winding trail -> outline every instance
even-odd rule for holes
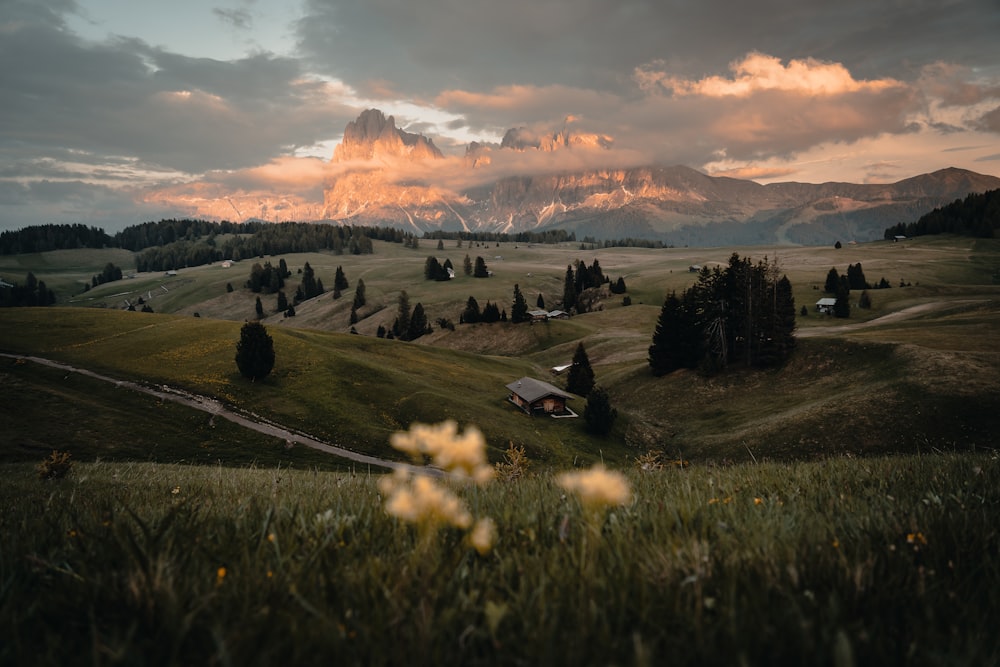
[[[75,373],[112,384],[118,387],[136,391],[199,410],[223,418],[246,428],[356,462],[388,469],[404,469],[415,473],[441,475],[443,471],[433,468],[419,466],[377,458],[324,442],[310,435],[289,429],[252,413],[246,415],[230,410],[218,400],[165,385],[147,385],[137,382],[118,379],[96,373],[92,371],[49,359],[27,355],[0,353],[0,357],[23,360],[69,372]]]
[[[876,326],[894,323],[912,318],[922,314],[990,301],[990,299],[984,298],[982,299],[970,299],[950,301],[939,301],[920,304],[887,314],[868,321],[837,325],[812,327],[805,329],[796,329],[795,336],[802,338],[817,337],[840,334]]]

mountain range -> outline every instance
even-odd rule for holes
[[[539,170],[539,155],[585,150],[590,165],[614,144],[611,136],[575,133],[567,127],[544,134],[519,127],[508,131],[500,144],[470,144],[460,165],[444,156],[429,138],[397,128],[393,117],[371,108],[349,124],[332,158],[320,217],[342,223],[397,226],[416,232],[443,230],[515,232],[562,229],[598,239],[640,238],[659,240],[676,245],[787,244],[809,245],[881,239],[886,228],[900,222],[912,222],[928,211],[970,194],[1000,188],[1000,178],[951,167],[889,184],[809,183],[786,182],[764,185],[748,180],[709,176],[686,166],[646,166]],[[517,164],[517,159],[534,158],[532,169],[519,176],[495,169],[495,163]]]

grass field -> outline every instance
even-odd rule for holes
[[[1000,464],[995,453],[858,459],[837,458],[811,463],[699,467],[628,473],[632,502],[599,515],[587,514],[545,474],[464,491],[477,512],[494,518],[499,536],[492,551],[480,557],[454,529],[441,529],[429,539],[384,512],[374,478],[362,474],[101,462],[77,466],[65,480],[41,482],[27,463],[2,465],[0,572],[2,578],[0,664],[269,664],[424,665],[461,664],[777,665],[988,665],[1000,659],[998,588],[1000,584]]]
[[[0,310],[0,352],[50,358],[119,379],[178,387],[355,451],[400,460],[389,439],[415,422],[450,420],[481,428],[493,463],[512,445],[524,447],[530,461],[529,476],[476,488],[453,487],[476,514],[493,518],[498,534],[493,549],[481,556],[455,528],[417,529],[388,514],[376,472],[111,383],[0,356],[0,467],[6,483],[0,489],[0,664],[378,664],[985,665],[999,662],[1000,464],[995,434],[999,431],[1000,242],[945,238],[831,248],[622,249],[534,246],[429,249],[377,244],[374,256],[289,255],[292,272],[308,261],[329,288],[340,265],[353,285],[363,277],[369,302],[353,336],[347,333],[352,290],[303,302],[295,318],[266,317],[278,359],[273,374],[257,384],[240,378],[233,359],[242,321],[253,316],[254,295],[242,288],[252,262],[183,269],[175,276],[145,274],[97,288],[52,308]],[[846,322],[810,313],[798,319],[798,349],[784,368],[761,371],[736,368],[710,378],[688,371],[653,379],[645,358],[664,293],[691,285],[690,263],[726,262],[733,250],[752,258],[777,257],[793,284],[798,306],[814,304],[829,267],[861,262],[869,282],[885,277],[895,287],[872,292],[873,310],[854,309]],[[509,307],[516,282],[532,307],[539,292],[554,307],[568,262],[596,259],[609,277],[625,276],[633,306],[608,297],[600,311],[539,325],[461,325],[409,343],[375,338],[376,327],[391,324],[400,287],[434,319],[457,316],[469,295]],[[620,416],[610,436],[588,436],[581,420],[530,418],[508,405],[504,385],[524,375],[560,382],[547,369],[569,360],[580,341]],[[590,513],[556,483],[558,472],[600,462],[624,472],[632,493],[625,506]],[[54,253],[1,259],[0,272],[30,270],[51,285],[70,285],[99,271],[112,251],[88,251],[87,257]],[[65,480],[40,480],[35,466],[51,450],[69,452],[76,463]],[[446,284],[422,280],[428,254],[451,259],[461,274]],[[483,255],[495,276],[481,280],[461,275],[464,254]],[[122,312],[120,305],[141,295],[154,313]],[[668,465],[639,470],[651,451]]]
[[[624,275],[634,306],[622,307],[618,299],[607,299],[601,311],[543,325],[458,325],[455,331],[437,329],[414,344],[346,334],[352,291],[335,301],[329,293],[299,305],[297,317],[270,316],[264,320],[276,342],[278,362],[273,376],[255,386],[241,380],[232,361],[239,326],[253,310],[254,295],[240,286],[248,274],[249,262],[184,269],[177,276],[145,275],[92,289],[86,297],[107,304],[122,291],[150,295],[155,315],[92,307],[0,312],[0,345],[5,351],[38,354],[122,377],[171,384],[214,397],[329,441],[365,452],[387,455],[387,435],[415,420],[434,421],[446,418],[478,425],[486,434],[495,460],[511,441],[526,448],[535,459],[557,465],[601,459],[621,465],[650,449],[697,460],[793,459],[847,452],[859,454],[991,446],[1000,418],[997,384],[1000,287],[991,283],[1000,261],[1000,243],[963,239],[936,239],[828,248],[736,249],[749,257],[776,256],[795,286],[796,303],[812,303],[830,267],[862,262],[869,280],[909,281],[910,287],[873,291],[873,310],[853,309],[849,321],[811,314],[799,318],[799,350],[788,365],[776,371],[734,371],[711,379],[683,373],[651,378],[644,362],[664,289],[682,289],[695,280],[687,266],[727,260],[733,249],[605,249],[590,251],[555,246],[449,247],[442,251],[380,243],[369,256],[295,255],[285,258],[293,272],[307,261],[328,284],[339,265],[353,284],[363,277],[369,302],[357,327],[363,335],[391,322],[400,285],[408,290],[411,303],[423,302],[429,317],[456,317],[469,295],[508,306],[516,281],[531,304],[539,291],[551,302],[571,261],[599,259],[607,276]],[[578,342],[585,344],[599,383],[607,389],[621,417],[609,438],[587,436],[578,420],[531,420],[507,405],[504,385],[524,375],[550,379],[548,368],[569,361]],[[487,254],[493,278],[460,277],[443,284],[421,279],[425,256],[448,257],[460,269],[465,254]],[[62,255],[57,259],[76,272],[79,267]],[[31,421],[23,420],[20,431],[31,431]]]

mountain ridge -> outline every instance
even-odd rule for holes
[[[508,232],[562,229],[598,239],[631,237],[648,238],[675,244],[708,245],[743,243],[822,244],[842,240],[878,240],[888,226],[917,217],[966,194],[1000,188],[1000,178],[951,167],[886,184],[781,182],[768,184],[722,176],[712,176],[682,165],[589,168],[481,178],[481,184],[457,188],[436,181],[438,165],[446,161],[430,139],[397,128],[392,117],[370,108],[349,124],[331,162],[343,169],[325,185],[323,217],[334,222],[391,225],[421,233],[435,230]],[[508,130],[499,144],[470,143],[463,159],[464,172],[486,174],[495,158],[508,155],[584,151],[594,160],[613,145],[613,137],[575,132],[567,122],[561,129],[545,132],[521,127]],[[402,165],[410,176],[398,181],[393,172]]]

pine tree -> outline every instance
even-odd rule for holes
[[[489,272],[485,261],[481,256],[477,256],[475,263],[475,267],[473,271],[473,276],[479,278],[484,278],[489,277]]]
[[[412,312],[406,332],[405,340],[414,340],[432,331],[425,313],[422,303],[418,302],[413,308]]]
[[[589,393],[583,415],[587,431],[596,435],[605,435],[610,432],[617,417],[617,410],[611,406],[610,399],[605,389],[596,385]]]
[[[578,294],[572,265],[568,265],[564,279],[563,302],[562,309],[567,312],[571,312],[576,307]]]
[[[824,291],[828,293],[834,294],[837,292],[840,282],[840,277],[838,272],[835,267],[830,269],[827,275],[824,286]]]
[[[543,310],[546,308],[544,299],[542,293],[539,293],[536,302],[536,308]]]
[[[257,317],[257,319],[261,319],[264,315],[264,311],[262,303],[259,296],[256,297],[255,310]]]
[[[707,333],[695,324],[693,313],[697,299],[695,290],[688,290],[683,293],[683,300],[672,292],[667,296],[662,307],[648,352],[648,362],[654,376],[662,376],[680,368],[695,368],[701,359],[700,351],[701,341]],[[725,343],[723,339],[720,352],[724,352]]]
[[[341,266],[338,266],[335,273],[334,284],[335,291],[336,290],[342,291],[348,289],[349,283],[343,271]]]
[[[471,295],[468,300],[465,308],[460,316],[460,323],[471,324],[478,323],[481,319],[481,312],[477,300]]]
[[[241,329],[240,339],[237,344],[235,360],[241,374],[253,381],[266,377],[272,371],[275,361],[275,353],[272,339],[263,325],[258,322],[246,322]]]
[[[286,295],[283,290],[279,290],[277,295],[276,308],[276,312],[282,312],[287,310],[288,304]]]
[[[469,255],[466,253],[463,263],[463,268],[465,275],[470,276],[473,272],[473,265]]]
[[[833,308],[834,316],[840,318],[850,318],[850,304],[849,300],[850,294],[846,279],[839,281],[838,287],[836,291],[836,301]]]
[[[363,279],[358,279],[353,304],[353,309],[359,309],[366,304],[366,297],[365,293],[366,287]]]
[[[303,294],[303,300],[312,298],[318,294],[314,271],[308,262],[305,262],[303,269],[303,274],[302,281],[300,286]]]
[[[404,338],[410,326],[411,310],[408,293],[404,290],[400,292],[398,299],[397,316],[393,328],[394,335],[398,338]]]
[[[595,382],[594,377],[594,372],[590,364],[588,356],[582,343],[578,343],[577,347],[572,360],[572,363],[567,375],[567,391],[582,396],[587,396],[593,387]]]
[[[512,309],[510,319],[511,323],[520,323],[528,320],[528,306],[519,288],[519,284],[515,284],[514,288]]]

